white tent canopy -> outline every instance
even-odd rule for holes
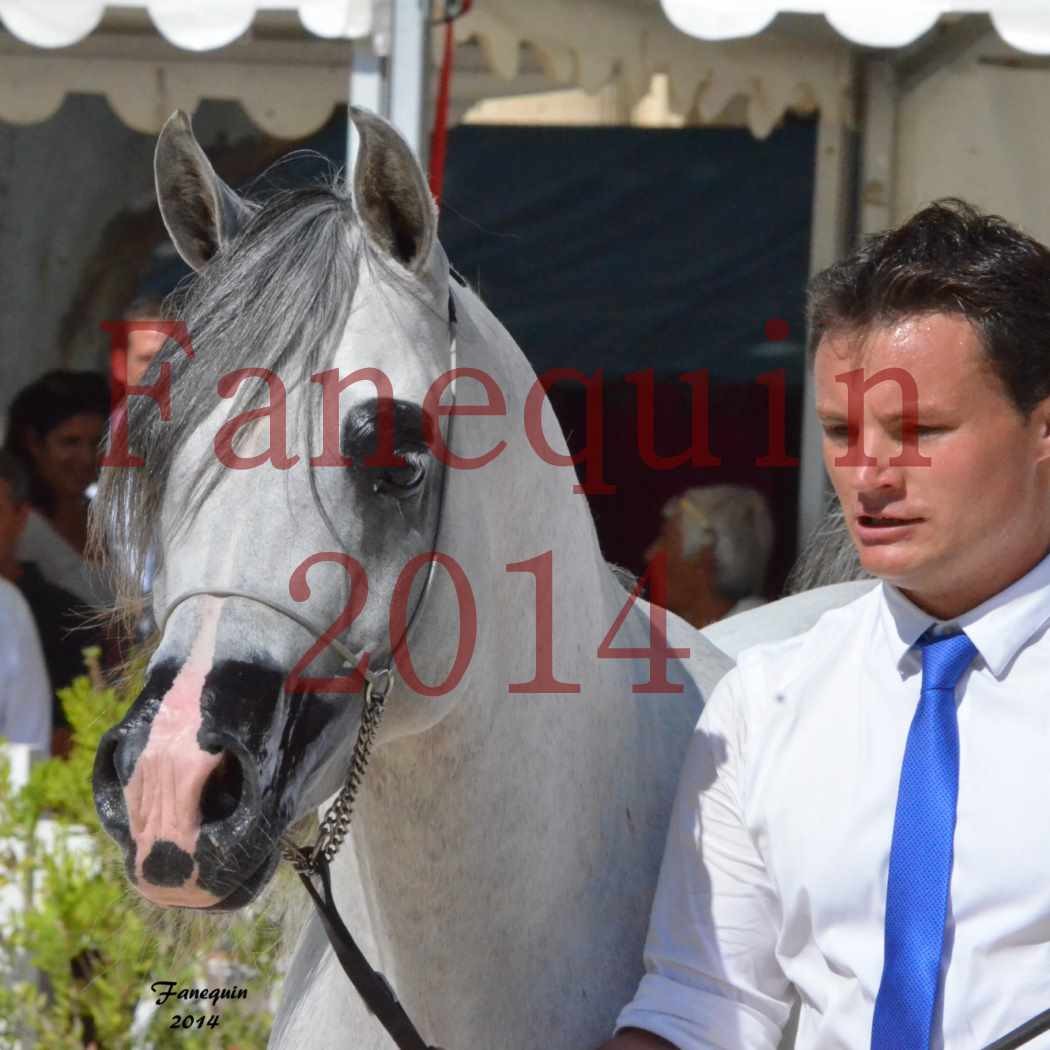
[[[22,124],[45,120],[55,113],[68,93],[102,94],[127,125],[154,134],[175,106],[192,112],[202,98],[239,100],[258,126],[278,137],[295,138],[312,133],[353,90],[357,102],[379,108],[350,84],[371,49],[385,54],[390,33],[391,0],[223,0],[132,0],[108,5],[98,0],[0,0],[0,119]],[[655,74],[665,75],[678,110],[706,123],[715,118],[736,98],[753,133],[764,138],[788,111],[821,112],[827,120],[846,118],[849,45],[829,30],[815,38],[773,32],[751,39],[712,44],[675,30],[655,0],[477,0],[471,13],[455,23],[458,42],[474,41],[484,59],[457,69],[452,112],[459,115],[478,100],[522,92],[579,86],[592,92],[614,81],[630,106],[647,96]]]
[[[902,47],[910,44],[934,27],[942,16],[988,13],[999,35],[1010,45],[1022,51],[1043,54],[1050,53],[1050,6],[1043,0],[795,0],[789,3],[769,3],[764,0],[660,0],[672,23],[687,34],[709,40],[724,40],[755,35],[766,29],[778,13],[822,14],[839,33],[853,43],[871,47]]]
[[[120,0],[108,3],[102,0],[0,0],[0,19],[12,34],[25,43],[46,48],[65,47],[84,39],[99,26],[108,7],[112,10],[134,8],[147,10],[158,32],[176,47],[197,51],[219,48],[233,42],[247,31],[259,10],[297,9],[303,27],[310,32],[325,38],[359,38],[370,34],[373,24],[373,0]]]

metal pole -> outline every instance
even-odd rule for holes
[[[392,9],[393,20],[389,66],[389,115],[392,122],[402,134],[425,169],[427,160],[425,121],[430,65],[429,42],[429,0],[393,0]]]
[[[819,272],[840,258],[848,247],[853,205],[850,175],[850,134],[844,114],[833,110],[819,114],[810,261],[810,275]],[[812,368],[806,365],[800,459],[798,522],[798,542],[800,551],[822,519],[827,491],[822,455],[822,434],[815,410],[815,394]],[[852,56],[848,54],[842,59],[847,63],[849,83],[854,83],[855,65]]]
[[[898,99],[895,69],[887,59],[866,59],[863,70],[863,103],[859,214],[860,234],[867,235],[888,229],[894,222],[894,188]]]
[[[349,101],[353,105],[368,109],[380,115],[386,116],[386,95],[381,58],[376,53],[370,39],[362,39],[354,42],[353,47],[349,91]],[[348,175],[353,172],[358,146],[358,136],[352,122],[348,120],[346,168]]]

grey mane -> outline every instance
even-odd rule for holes
[[[829,500],[821,523],[809,538],[791,570],[785,585],[785,594],[790,595],[831,584],[873,578],[862,567],[855,547],[849,535],[841,505],[833,495]]]
[[[170,421],[161,421],[158,405],[149,397],[132,397],[128,404],[131,453],[145,458],[145,467],[103,470],[96,506],[106,518],[92,522],[94,542],[105,554],[121,604],[131,616],[141,596],[139,583],[149,550],[160,548],[155,539],[162,498],[177,450],[222,402],[216,387],[221,376],[237,368],[260,368],[279,375],[287,392],[302,383],[308,391],[309,376],[327,368],[346,327],[361,265],[403,294],[412,294],[406,283],[368,244],[344,184],[334,179],[315,186],[279,190],[256,207],[235,240],[177,293],[171,313],[185,325],[194,356],[189,360],[175,341],[169,338],[143,382],[155,382],[161,361],[172,367],[172,411]],[[222,465],[210,455],[196,467],[188,489],[192,494],[181,509],[182,521],[191,516],[221,477]],[[229,417],[270,400],[262,379],[245,378],[228,404]],[[299,401],[304,420],[313,403],[305,396]]]

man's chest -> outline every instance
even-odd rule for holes
[[[834,951],[839,937],[852,944],[859,935],[881,942],[889,859],[901,766],[910,722],[918,700],[918,679],[902,683],[897,677],[838,674],[815,696],[788,695],[751,756],[743,789],[748,826],[776,888],[785,930],[806,931]],[[1032,934],[1045,941],[1042,931],[1050,916],[1050,673],[1044,677],[1029,660],[1004,685],[986,671],[969,676],[958,709],[960,764],[950,910],[965,939]]]

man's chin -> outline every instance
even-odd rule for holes
[[[914,553],[891,546],[860,547],[858,552],[861,566],[866,572],[902,590],[914,585],[920,581],[923,575]]]

